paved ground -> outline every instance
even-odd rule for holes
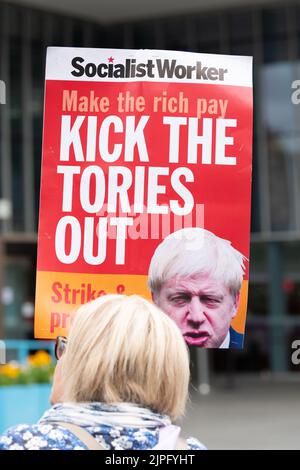
[[[197,437],[210,449],[300,449],[300,377],[294,373],[292,377],[281,378],[259,377],[236,377],[234,383],[228,384],[225,379],[218,380],[212,387],[211,394],[202,397],[196,390],[192,391],[191,399],[186,416],[182,422],[183,434]]]

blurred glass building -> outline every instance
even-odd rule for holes
[[[29,338],[32,334],[32,307],[34,300],[36,251],[43,114],[43,97],[45,54],[47,46],[109,47],[116,48],[153,48],[254,56],[254,85],[255,97],[251,258],[249,305],[244,352],[209,351],[212,368],[215,372],[224,370],[285,372],[300,369],[291,364],[292,341],[300,338],[300,105],[292,105],[292,81],[300,79],[300,6],[298,2],[280,1],[256,2],[237,0],[230,7],[225,0],[216,0],[200,8],[192,6],[206,2],[187,2],[188,10],[183,6],[172,9],[172,2],[168,2],[167,12],[160,16],[149,9],[136,20],[118,18],[118,3],[124,15],[125,2],[116,2],[115,16],[101,22],[101,2],[92,1],[77,3],[60,1],[66,6],[64,14],[54,12],[60,3],[34,0],[36,5],[41,4],[41,10],[26,6],[23,1],[18,3],[0,2],[0,79],[6,83],[6,104],[0,108],[0,336],[7,338]],[[92,14],[96,8],[98,12],[97,18]],[[80,8],[84,9],[84,15],[80,16]]]

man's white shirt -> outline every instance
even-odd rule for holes
[[[219,349],[224,349],[229,348],[230,340],[230,332],[228,331],[227,335],[224,340],[222,344],[220,345]]]

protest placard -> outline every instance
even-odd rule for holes
[[[151,50],[132,50],[65,48],[52,47],[47,49],[42,167],[36,296],[35,333],[36,338],[53,338],[60,334],[67,334],[76,307],[106,293],[139,294],[153,300],[174,319],[181,329],[188,344],[205,347],[242,347],[245,324],[248,286],[252,139],[252,58],[248,57]],[[203,318],[191,311],[195,296],[199,299]],[[180,285],[187,280],[194,281],[193,287]],[[223,318],[223,324],[214,322],[216,317]]]

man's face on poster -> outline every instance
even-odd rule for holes
[[[227,286],[223,283],[216,280],[206,273],[188,277],[176,276],[164,282],[159,292],[153,294],[153,300],[169,317],[173,319],[181,331],[187,344],[200,347],[211,348],[219,348],[226,337],[232,320],[236,314],[239,299],[239,295],[234,296]]]

